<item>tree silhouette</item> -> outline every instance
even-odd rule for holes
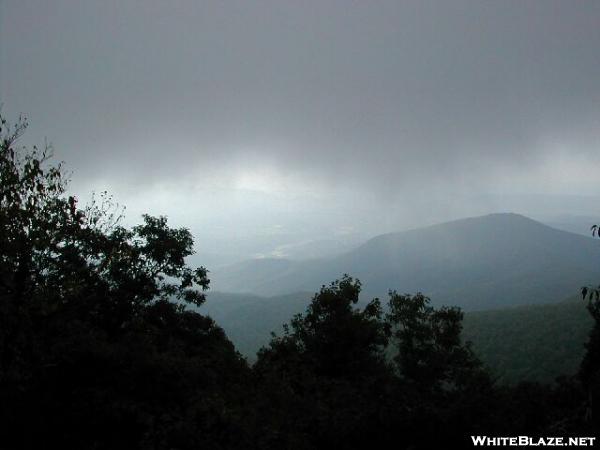
[[[276,386],[275,392],[284,394],[284,399],[271,398],[269,404],[283,406],[265,408],[271,415],[280,418],[283,427],[293,423],[310,448],[363,448],[367,446],[430,446],[453,440],[463,445],[468,431],[491,430],[490,401],[494,401],[492,381],[467,344],[462,343],[460,335],[462,314],[457,308],[435,309],[428,305],[429,299],[420,294],[413,296],[390,293],[388,312],[385,317],[379,300],[375,299],[361,309],[357,308],[361,282],[348,276],[323,287],[313,298],[305,313],[296,316],[284,330],[283,336],[274,336],[269,345],[260,351],[255,369],[263,385]],[[390,352],[396,355],[390,360]]]
[[[143,216],[143,224],[129,229],[119,225],[120,211],[105,194],[86,208],[79,208],[76,197],[66,195],[67,181],[61,165],[51,165],[51,149],[16,148],[16,142],[28,125],[22,118],[11,128],[2,117],[0,134],[0,319],[0,439],[4,448],[45,447],[49,442],[64,448],[197,448],[204,445],[238,449],[245,435],[240,413],[250,370],[219,327],[212,320],[187,309],[185,304],[201,305],[209,282],[205,268],[188,268],[184,259],[193,253],[193,240],[189,230],[169,228],[166,217]]]
[[[578,434],[597,431],[597,416],[591,416],[591,400],[599,394],[600,291],[586,287],[583,292],[595,322],[578,380],[562,379],[553,387],[528,383],[497,387],[468,344],[461,339],[463,313],[457,308],[433,308],[425,295],[401,295],[392,290],[386,308],[377,298],[365,304],[360,302],[361,282],[347,275],[319,289],[304,313],[296,316],[259,352],[256,364],[250,368],[214,321],[193,311],[204,301],[209,284],[206,268],[190,268],[184,260],[193,253],[193,239],[187,228],[171,229],[165,217],[142,216],[142,224],[129,228],[121,225],[122,212],[105,192],[83,209],[67,191],[68,181],[60,164],[52,166],[51,149],[18,148],[16,143],[28,125],[22,118],[12,127],[0,116],[0,372],[0,448],[225,449],[426,448],[470,445],[469,435]],[[588,391],[588,417],[580,411]]]
[[[470,343],[462,343],[461,336],[463,313],[458,307],[443,307],[437,310],[429,305],[430,299],[422,294],[410,295],[401,295],[390,291],[389,312],[386,317],[393,331],[393,341],[398,352],[394,359],[402,379],[412,384],[418,389],[432,394],[463,389],[471,383],[473,377],[484,375],[481,363],[471,350]]]
[[[378,300],[374,300],[362,309],[356,308],[360,291],[360,282],[348,276],[321,288],[313,298],[305,313],[295,316],[281,336],[274,336],[268,347],[260,350],[255,369],[263,385],[275,385],[285,397],[284,407],[276,408],[281,402],[271,400],[266,407],[272,415],[286,418],[283,424],[295,423],[299,434],[305,439],[304,444],[312,448],[358,448],[362,445],[381,443],[389,430],[383,425],[393,419],[394,395],[389,391],[391,374],[384,352],[388,339],[388,329],[382,320],[382,310]]]
[[[587,392],[587,398],[585,410],[585,421],[591,426],[595,428],[600,428],[600,418],[598,413],[594,411],[593,407],[600,395],[600,286],[586,286],[582,288],[582,298],[587,301],[587,308],[594,321],[594,325],[590,333],[588,341],[585,346],[586,352],[582,361],[579,372],[580,379],[584,386]],[[600,237],[600,227],[597,225],[592,225],[591,230],[593,237]]]

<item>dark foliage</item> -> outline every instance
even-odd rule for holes
[[[255,368],[262,386],[277,386],[281,400],[264,405],[270,417],[285,417],[286,424],[293,423],[304,448],[356,448],[379,444],[392,429],[390,424],[400,403],[393,390],[392,375],[384,353],[389,337],[388,326],[381,320],[382,314],[379,301],[375,300],[362,310],[354,309],[360,290],[360,283],[349,276],[324,287],[314,297],[305,314],[297,315],[281,337],[274,336],[269,346],[260,350]],[[279,446],[290,447],[290,442],[272,442],[273,449]]]
[[[303,314],[299,314],[259,352],[256,364],[251,368],[213,320],[186,308],[202,304],[209,282],[205,268],[191,269],[184,260],[193,252],[193,239],[188,230],[170,228],[165,217],[144,216],[142,224],[131,229],[120,226],[120,212],[105,194],[87,208],[80,208],[75,197],[67,195],[62,167],[49,165],[49,149],[18,149],[15,143],[27,125],[22,119],[12,129],[2,118],[0,132],[0,448],[129,449],[285,449],[423,448],[471,446],[469,435],[589,435],[597,431],[597,415],[591,408],[599,389],[600,308],[595,290],[584,291],[595,323],[579,377],[559,379],[554,386],[531,383],[498,387],[461,335],[463,315],[459,308],[433,308],[424,294],[402,295],[392,291],[385,311],[378,298],[359,309],[360,281],[347,276],[321,288]]]
[[[205,268],[189,269],[184,260],[192,253],[193,239],[186,229],[170,229],[165,218],[144,216],[144,223],[129,230],[119,225],[119,212],[106,197],[82,210],[74,197],[65,195],[67,184],[60,166],[48,166],[49,151],[17,149],[14,144],[27,125],[21,119],[13,129],[2,119],[0,158],[0,339],[0,428],[2,447],[17,448],[185,448],[240,448],[248,440],[243,424],[249,369],[220,329],[212,320],[185,309],[184,303],[202,304],[208,283]]]
[[[584,345],[594,322],[578,295],[570,299],[556,304],[534,305],[497,310],[466,313],[464,320],[463,338],[473,342],[473,349],[497,379],[497,384],[513,384],[523,381],[540,382],[550,384],[559,376],[571,376],[577,373],[585,351]]]
[[[587,398],[585,414],[586,422],[600,430],[600,413],[597,406],[594,410],[594,405],[600,401],[600,286],[587,286],[582,288],[582,295],[584,300],[587,300],[587,309],[595,321],[586,346],[586,353],[581,364],[579,373],[581,381],[586,391]],[[594,225],[590,228],[593,236],[600,237],[600,226]]]

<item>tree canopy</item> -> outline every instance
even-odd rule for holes
[[[419,448],[470,444],[469,435],[509,435],[519,433],[546,435],[587,433],[597,429],[597,418],[592,418],[590,399],[598,393],[598,296],[590,298],[590,310],[596,321],[578,379],[563,379],[555,386],[526,384],[499,388],[461,335],[463,314],[457,307],[433,308],[425,295],[391,292],[385,305],[378,299],[361,302],[361,282],[347,275],[319,289],[304,313],[297,315],[259,353],[257,363],[251,368],[213,319],[197,313],[209,286],[207,269],[190,267],[185,261],[194,251],[192,234],[185,228],[170,228],[166,217],[142,216],[142,224],[129,228],[121,224],[122,211],[105,192],[84,208],[68,191],[68,180],[61,164],[53,164],[50,147],[28,149],[16,146],[28,123],[22,118],[12,127],[0,116],[0,372],[0,448],[155,449],[304,449],[388,447]]]
[[[189,267],[184,260],[193,253],[193,240],[189,230],[169,228],[166,217],[143,216],[143,223],[130,229],[120,225],[121,211],[105,193],[85,208],[80,207],[76,197],[67,194],[68,180],[61,165],[52,165],[50,148],[28,150],[15,146],[28,123],[22,118],[12,128],[2,117],[0,152],[0,337],[0,440],[27,449],[50,439],[66,448],[132,448],[146,442],[149,448],[196,445],[239,440],[235,416],[231,411],[240,405],[249,368],[222,331],[210,318],[201,316],[185,306],[202,304],[209,282],[206,269]]]

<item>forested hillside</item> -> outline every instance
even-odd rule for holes
[[[203,312],[209,280],[205,267],[190,267],[185,261],[194,251],[194,239],[187,228],[171,228],[166,217],[143,216],[140,224],[129,228],[121,224],[121,211],[106,194],[82,208],[75,196],[67,194],[67,181],[62,165],[53,166],[48,149],[19,148],[14,145],[27,126],[22,120],[12,127],[0,118],[0,325],[0,447],[8,449],[54,448],[77,449],[283,449],[300,450],[385,448],[418,449],[471,446],[471,435],[505,436],[510,435],[549,436],[593,436],[600,428],[600,415],[594,414],[591,400],[600,396],[600,292],[592,287],[583,292],[593,322],[582,317],[574,302],[544,310],[539,307],[476,314],[470,321],[473,340],[480,339],[479,352],[491,359],[484,361],[463,336],[464,313],[456,306],[435,306],[426,295],[391,292],[383,300],[361,297],[362,283],[347,274],[313,290],[314,294],[264,299],[239,296],[228,302],[215,296],[207,300],[220,309],[225,328]],[[560,355],[570,355],[569,345],[576,347],[565,366],[569,372],[576,359],[582,360],[575,377],[564,377],[557,385],[528,383],[526,377],[540,373],[524,370],[523,355],[536,355],[532,362],[549,371],[557,367],[555,355],[539,345],[565,346]],[[227,335],[249,342],[267,325],[285,322],[284,326],[266,340],[252,363],[243,358]],[[514,386],[498,384],[488,366],[494,353],[516,356],[514,362],[504,362],[497,367],[509,377],[521,377]],[[583,355],[577,345],[579,329],[593,329]],[[246,337],[235,335],[246,328]]]
[[[588,341],[593,325],[593,320],[586,308],[586,303],[578,297],[555,304],[527,306],[498,310],[467,313],[464,320],[463,339],[472,341],[474,351],[499,379],[500,382],[509,382],[514,383],[525,380],[551,382],[558,376],[576,374],[585,352],[584,344]]]
[[[472,341],[474,351],[490,369],[500,383],[513,383],[526,380],[530,381],[551,382],[559,375],[571,375],[577,372],[593,322],[581,298],[576,297],[554,304],[533,305],[486,311],[467,312],[464,319],[463,340]],[[269,341],[271,332],[281,333],[283,324],[292,316],[303,311],[310,301],[311,294],[305,293],[267,298],[249,295],[210,293],[206,304],[199,309],[208,314],[223,327],[237,349],[251,361],[255,360],[257,351]]]

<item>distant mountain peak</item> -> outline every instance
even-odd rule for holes
[[[504,212],[461,219],[422,228],[376,236],[353,250],[330,259],[321,259],[303,262],[285,261],[256,262],[233,269],[218,278],[215,288],[223,291],[256,293],[262,295],[276,295],[304,291],[316,291],[321,286],[347,273],[361,280],[366,297],[377,296],[384,297],[390,289],[406,292],[425,292],[435,303],[457,305],[469,309],[481,309],[533,303],[557,301],[577,293],[582,285],[597,282],[600,277],[600,244],[591,238],[555,229],[518,213]]]

